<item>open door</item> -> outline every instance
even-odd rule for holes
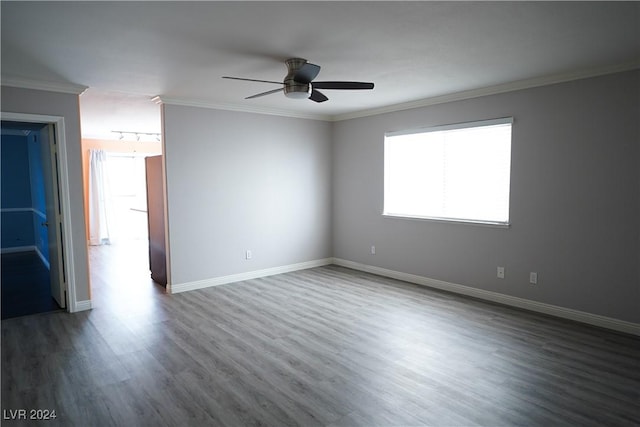
[[[62,217],[59,188],[57,160],[58,156],[54,125],[49,123],[40,132],[40,144],[43,172],[43,178],[45,189],[46,211],[46,220],[43,225],[47,226],[48,232],[48,246],[50,269],[51,292],[52,296],[61,308],[66,308],[67,304],[66,295],[66,273],[64,269],[64,264]]]

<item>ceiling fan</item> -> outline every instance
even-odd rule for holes
[[[297,99],[302,99],[307,98],[313,101],[320,103],[328,100],[328,97],[316,89],[345,90],[366,90],[374,88],[374,84],[369,82],[337,81],[312,82],[315,77],[319,74],[321,66],[309,63],[306,59],[298,58],[290,58],[285,61],[288,70],[287,74],[282,82],[263,80],[250,79],[237,77],[223,76],[223,78],[228,79],[247,81],[269,83],[281,85],[283,86],[280,88],[260,93],[244,98],[251,99],[283,91],[286,97]]]

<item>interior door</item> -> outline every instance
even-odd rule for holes
[[[66,280],[64,266],[62,232],[62,215],[59,197],[57,158],[57,146],[55,136],[55,129],[53,124],[47,124],[40,132],[40,146],[45,190],[46,210],[46,224],[48,231],[48,248],[50,267],[51,294],[60,307],[66,308]]]

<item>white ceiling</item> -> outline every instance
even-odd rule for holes
[[[83,136],[100,136],[112,130],[160,132],[160,109],[150,98],[160,95],[169,102],[214,106],[330,119],[440,96],[524,80],[538,79],[592,70],[640,67],[640,2],[258,2],[1,2],[1,69],[4,82],[17,79],[89,86],[81,98]],[[300,56],[323,67],[317,80],[355,80],[376,82],[374,91],[324,91],[330,100],[321,105],[307,100],[293,100],[277,94],[251,100],[243,97],[275,88],[270,84],[223,80],[223,75],[281,81],[286,73],[283,59]]]

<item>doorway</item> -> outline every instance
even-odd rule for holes
[[[42,122],[23,122],[3,120],[1,124],[1,138],[2,166],[0,170],[2,187],[1,194],[2,235],[0,239],[1,255],[1,268],[0,287],[2,295],[1,315],[2,319],[63,309],[67,307],[66,282],[62,249],[62,214],[59,196],[56,137],[55,124]]]
[[[165,291],[151,280],[149,258],[148,216],[147,210],[145,158],[160,155],[163,148],[158,138],[152,137],[112,139],[82,138],[85,192],[89,262],[91,275],[92,305],[114,315],[122,315],[122,309],[130,316],[151,302],[147,295]]]
[[[147,96],[94,88],[90,88],[80,96],[81,139],[87,244],[88,248],[92,307],[99,308],[105,313],[131,316],[152,300],[148,298],[148,293],[164,292],[164,288],[156,285],[150,277],[145,168],[145,157],[162,155],[162,139],[161,106]],[[95,186],[99,179],[91,180],[91,159],[101,162],[108,179],[101,179],[106,185]],[[107,203],[106,213],[91,193],[102,194],[98,199]]]

